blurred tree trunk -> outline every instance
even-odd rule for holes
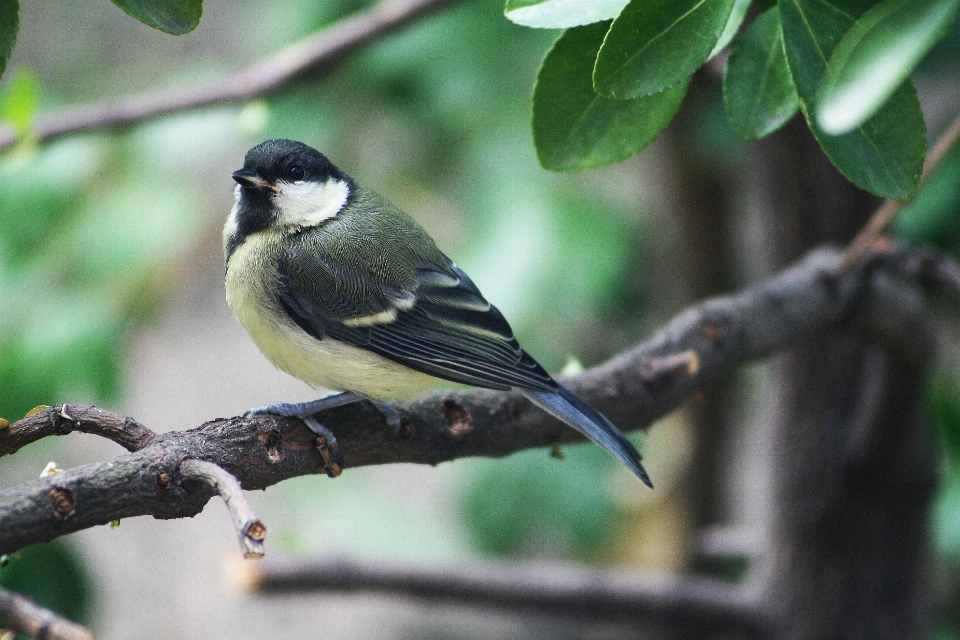
[[[916,639],[928,637],[928,516],[933,486],[932,462],[921,414],[922,394],[928,362],[912,362],[867,343],[861,336],[832,334],[801,346],[774,359],[767,402],[772,402],[772,496],[766,576],[766,605],[774,617],[771,637],[789,639]],[[876,199],[852,186],[829,163],[801,119],[796,117],[784,130],[754,145],[751,162],[752,196],[758,207],[765,240],[761,245],[770,271],[786,266],[815,245],[848,241],[876,206]]]
[[[665,134],[666,190],[672,215],[676,223],[678,242],[671,267],[679,279],[681,292],[673,300],[678,306],[672,313],[696,302],[734,290],[738,259],[735,237],[734,213],[736,188],[735,171],[729,157],[717,158],[715,150],[708,150],[703,143],[704,118],[700,112],[719,95],[718,79],[708,74],[696,74],[680,113]],[[731,395],[737,387],[731,379],[714,382],[702,388],[688,410],[693,432],[691,458],[675,499],[683,501],[688,518],[688,534],[684,544],[689,570],[708,569],[699,553],[700,534],[708,527],[725,522],[730,515],[724,490],[724,457],[730,437],[730,419]]]

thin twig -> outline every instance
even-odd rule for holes
[[[762,614],[753,598],[741,587],[709,579],[640,575],[632,571],[595,570],[578,567],[547,564],[464,565],[423,567],[338,561],[245,566],[240,578],[243,587],[268,595],[310,591],[377,591],[430,600],[454,601],[512,611],[535,612],[573,616],[627,619],[669,625],[695,635],[707,631],[713,634],[756,637],[763,624]]]
[[[266,527],[256,516],[244,495],[239,481],[227,471],[215,464],[201,460],[187,459],[180,466],[184,480],[193,480],[202,482],[214,488],[224,501],[233,519],[243,554],[245,558],[258,558],[264,555],[263,541],[266,534]]]
[[[216,104],[261,97],[272,93],[305,76],[327,71],[344,56],[384,35],[394,31],[423,15],[460,0],[385,0],[372,8],[327,27],[235,73],[192,86],[150,91],[118,98],[91,105],[69,107],[38,118],[30,135],[32,141],[44,143],[60,137],[94,129],[104,129],[127,126],[166,114]],[[11,147],[18,141],[15,132],[9,126],[0,126],[0,151]]]
[[[49,640],[94,640],[94,636],[91,631],[44,608],[24,596],[0,587],[0,619],[7,625],[33,638]]]
[[[901,209],[906,205],[907,201],[886,200],[876,211],[867,223],[850,243],[841,258],[838,268],[839,272],[846,272],[853,266],[880,237],[893,221]],[[943,159],[960,138],[960,114],[957,117],[929,151],[918,182],[918,189],[926,180],[931,172]]]
[[[158,435],[132,418],[122,416],[90,405],[71,405],[63,404],[35,413],[0,430],[0,456],[11,454],[23,447],[44,437],[55,435],[66,435],[75,431],[101,436],[115,442],[129,451],[139,450],[153,442]]]

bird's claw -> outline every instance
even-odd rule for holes
[[[342,472],[342,465],[340,461],[340,456],[339,445],[333,433],[311,416],[300,416],[300,418],[316,435],[315,445],[323,461],[323,467],[328,476],[332,478],[339,476]]]

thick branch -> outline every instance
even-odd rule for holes
[[[66,619],[45,608],[41,607],[26,597],[4,589],[0,587],[0,619],[12,628],[32,638],[43,638],[49,640],[93,640],[94,636],[89,630]]]
[[[819,252],[772,280],[733,296],[708,300],[685,311],[651,339],[601,365],[567,381],[568,385],[625,431],[645,428],[692,396],[698,388],[749,361],[770,354],[818,334],[849,326],[911,363],[925,361],[932,348],[931,330],[921,298],[910,288],[895,284],[879,265],[866,272],[858,269],[836,277],[836,253]],[[228,470],[247,489],[261,489],[294,476],[321,473],[324,462],[314,446],[315,436],[298,420],[267,415],[216,420],[191,430],[163,433],[141,449],[106,462],[80,466],[0,493],[0,554],[124,517],[149,514],[159,518],[190,517],[199,512],[215,492],[210,486],[185,481],[180,462],[189,459],[205,460]],[[580,438],[573,430],[540,411],[518,394],[481,390],[433,392],[400,407],[407,414],[408,426],[398,439],[376,410],[363,403],[339,407],[319,416],[338,438],[345,468],[394,462],[437,463],[467,456],[504,456],[523,449],[548,446]],[[649,363],[689,351],[696,354],[697,367],[666,367],[658,377],[651,377]],[[22,423],[8,426],[15,435]],[[57,412],[54,407],[37,416]]]
[[[757,637],[765,624],[754,599],[732,585],[708,579],[680,579],[673,577],[638,576],[635,572],[619,572],[550,565],[498,565],[435,567],[414,567],[339,561],[308,564],[245,564],[243,578],[247,587],[269,595],[308,591],[378,591],[430,600],[454,601],[512,611],[545,613],[564,616],[616,618],[637,623],[654,622],[693,637],[733,634],[739,637]]]
[[[109,100],[98,104],[69,107],[37,118],[30,139],[37,142],[47,142],[66,135],[92,130],[127,126],[170,113],[216,104],[260,97],[273,93],[306,76],[327,71],[344,56],[428,13],[459,0],[385,0],[369,10],[336,23],[264,59],[228,76],[203,82],[194,86],[152,91]],[[0,151],[13,146],[17,140],[15,132],[8,126],[0,125]]]
[[[960,306],[960,265],[946,255],[926,246],[910,251],[896,252],[891,256],[892,260],[886,260],[882,253],[880,256],[888,266],[909,279],[931,285],[955,304]],[[880,252],[885,249],[880,246]]]

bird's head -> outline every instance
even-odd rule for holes
[[[243,167],[231,175],[237,183],[235,190],[236,202],[227,225],[229,232],[238,232],[243,236],[273,227],[288,228],[303,228],[317,225],[339,213],[347,203],[354,183],[348,175],[341,171],[322,154],[301,142],[282,139],[264,141],[246,153]]]

